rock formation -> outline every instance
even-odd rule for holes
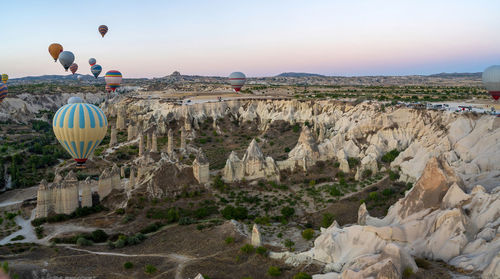
[[[168,135],[167,152],[170,156],[171,155],[174,153],[174,144],[173,133],[172,129],[169,129],[168,131]]]
[[[475,186],[468,195],[461,189],[462,182],[447,163],[445,158],[431,158],[425,167],[422,175],[413,188],[391,208],[385,218],[380,219],[369,216],[364,203],[360,206],[358,220],[360,225],[341,227],[335,224],[327,229],[322,229],[321,235],[314,242],[314,249],[302,255],[324,263],[340,278],[366,278],[380,274],[387,274],[388,278],[401,278],[402,270],[409,267],[415,271],[416,267],[411,256],[443,261],[466,270],[484,270],[486,274],[497,267],[496,257],[500,252],[500,221],[500,190],[488,194],[482,186]]]
[[[112,168],[109,170],[108,169],[104,170],[102,174],[100,175],[98,185],[98,191],[100,200],[104,199],[113,189],[119,189],[121,188],[120,177],[120,173],[119,169],[115,163]]]
[[[279,169],[272,157],[267,157],[265,158],[255,139],[253,139],[243,157],[243,159],[239,159],[236,153],[232,152],[226,162],[223,173],[223,179],[229,182],[242,180],[244,178],[248,180],[252,180],[261,178],[265,178],[271,180],[279,181]]]
[[[184,127],[181,127],[181,140],[180,149],[185,150],[186,148],[186,131]]]
[[[92,207],[93,205],[92,201],[91,182],[90,177],[87,177],[87,178],[84,183],[82,183],[80,184],[81,190],[81,207]]]
[[[110,138],[109,147],[112,147],[116,145],[117,143],[117,130],[113,127],[112,126],[110,134]]]
[[[149,152],[151,149],[151,137],[152,139],[151,133],[149,133],[147,134],[146,143],[146,150]]]
[[[152,134],[151,147],[150,151],[153,152],[158,152],[157,136],[156,132],[153,132]]]
[[[192,166],[193,170],[193,174],[195,178],[200,184],[204,184],[209,182],[209,162],[202,150],[200,149],[197,154]]]
[[[301,166],[305,171],[309,167],[314,165],[320,158],[320,153],[316,141],[313,136],[308,126],[304,125],[297,144],[289,153],[289,157],[288,161],[292,161],[296,165]]]
[[[256,224],[254,224],[252,229],[251,240],[251,245],[254,245],[252,246],[257,247],[262,246],[261,234],[259,228],[260,227]]]
[[[129,180],[127,185],[128,189],[129,190],[135,189],[134,188],[136,183],[135,178],[135,173],[134,168],[131,167],[130,170]]]
[[[140,132],[139,139],[139,151],[138,155],[141,156],[145,155],[144,154],[144,135],[141,133]]]
[[[79,202],[78,181],[75,174],[71,171],[70,171],[63,180],[59,178],[49,185],[44,179],[39,186],[37,194],[37,206],[35,215],[37,218],[46,217],[53,213],[56,214],[70,214],[79,207]]]
[[[125,111],[123,109],[119,108],[117,113],[116,128],[117,130],[121,130],[125,129]]]

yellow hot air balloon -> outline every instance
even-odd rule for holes
[[[48,50],[50,54],[53,58],[55,62],[56,62],[58,58],[60,53],[64,50],[63,49],[62,45],[61,45],[57,43],[54,43],[49,46]]]
[[[2,82],[5,84],[7,83],[9,76],[6,74],[2,74],[1,77]]]
[[[68,100],[68,103],[59,109],[56,113],[53,119],[53,130],[59,142],[74,159],[77,163],[77,167],[83,167],[87,159],[93,152],[103,139],[107,131],[107,119],[103,111],[99,108],[91,104],[85,103],[78,97],[73,97]]]

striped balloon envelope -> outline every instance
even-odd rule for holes
[[[234,72],[230,74],[229,79],[231,85],[233,89],[237,92],[239,92],[246,80],[246,76],[243,73],[239,72]]]
[[[119,71],[113,70],[111,70],[106,73],[105,78],[106,85],[110,87],[113,92],[120,86],[122,79],[122,75]]]
[[[70,68],[69,68],[73,75],[75,74],[78,68],[78,65],[76,63],[72,63],[74,64],[71,64]]]
[[[53,130],[56,137],[60,143],[65,149],[74,159],[77,163],[77,167],[83,167],[89,156],[91,156],[96,148],[101,142],[106,134],[108,122],[104,112],[99,108],[91,104],[85,103],[78,97],[73,97],[68,100],[68,103],[59,109],[56,113],[53,119]]]
[[[108,31],[108,27],[105,25],[100,25],[98,28],[98,30],[102,37],[104,37],[104,36]]]
[[[6,74],[2,74],[1,77],[1,79],[3,83],[7,83],[9,76]]]
[[[0,102],[1,104],[6,97],[7,97],[8,89],[6,84],[0,83]]]
[[[96,64],[95,65],[91,67],[91,72],[94,76],[97,79],[102,70],[102,67],[100,65]]]

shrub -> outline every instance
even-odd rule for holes
[[[115,213],[121,215],[123,215],[125,213],[125,209],[121,208],[119,208],[115,210]]]
[[[381,161],[385,163],[390,163],[395,160],[395,158],[399,155],[399,151],[396,149],[394,149],[385,154],[381,157]]]
[[[256,248],[256,253],[260,255],[265,256],[267,255],[267,248],[263,247],[264,246],[260,246]]]
[[[183,217],[179,218],[179,222],[178,220],[179,225],[189,225],[195,223],[195,220],[189,217]]]
[[[38,239],[44,238],[43,237],[44,228],[42,226],[38,226],[36,227],[35,228],[35,232]]]
[[[302,237],[307,240],[311,240],[314,237],[315,233],[313,229],[309,228],[302,231]]]
[[[79,237],[76,242],[77,245],[80,246],[89,246],[93,245],[93,242],[92,241],[87,239],[83,237]]]
[[[351,157],[347,159],[348,163],[348,164],[351,169],[358,165],[359,165],[360,162],[358,158]]]
[[[342,196],[342,193],[336,186],[332,185],[329,190],[330,195],[333,196]]]
[[[124,239],[119,239],[113,243],[114,247],[117,248],[122,248],[126,246],[126,240]]]
[[[373,173],[371,169],[365,169],[362,173],[362,177],[363,179],[366,178],[370,177]]]
[[[248,216],[248,211],[246,208],[242,207],[236,207],[236,208],[230,205],[227,205],[221,212],[222,216],[227,219],[231,219],[242,220],[246,219]]]
[[[294,215],[295,213],[295,212],[294,208],[286,206],[281,209],[281,214],[286,218],[288,218]]]
[[[387,188],[383,190],[382,193],[384,196],[390,196],[394,194],[394,190],[390,188]]]
[[[133,263],[129,262],[125,262],[124,264],[124,268],[126,269],[130,269],[133,268]]]
[[[312,276],[308,274],[303,272],[300,272],[294,276],[293,279],[312,279]]]
[[[143,234],[147,234],[149,233],[158,231],[158,230],[165,225],[160,222],[156,222],[154,223],[149,225],[144,228],[140,231]]]
[[[26,238],[22,235],[19,235],[11,239],[11,241],[17,241],[25,239]]]
[[[231,244],[234,243],[234,238],[232,237],[226,237],[225,240],[226,245],[227,244]]]
[[[150,264],[147,264],[145,267],[145,273],[150,274],[155,273],[157,270],[158,269],[154,266]]]
[[[340,162],[336,162],[333,164],[334,168],[339,168],[340,166]]]
[[[97,243],[100,243],[105,242],[108,238],[109,237],[107,233],[100,229],[96,230],[91,233],[92,242],[93,241]]]
[[[270,220],[269,217],[265,216],[263,217],[258,217],[254,219],[254,221],[256,224],[263,225],[268,225],[270,224]]]
[[[285,248],[286,246],[289,250],[293,250],[292,249],[295,244],[291,239],[286,239],[284,242]]]
[[[402,277],[405,278],[409,278],[412,274],[413,276],[413,271],[411,267],[406,267],[403,271]]]
[[[389,178],[393,181],[394,181],[400,178],[400,177],[399,173],[391,170],[389,172]]]
[[[250,254],[254,252],[255,250],[255,248],[250,244],[246,244],[240,248],[241,251],[247,254]]]
[[[284,150],[287,154],[288,153],[291,151],[289,147],[285,147]]]
[[[377,201],[379,199],[379,195],[378,192],[372,191],[374,192],[370,192],[368,196],[368,199],[373,201]]]
[[[335,218],[333,214],[326,212],[328,213],[324,213],[322,218],[321,227],[326,228],[327,228],[333,223],[334,219]]]
[[[268,275],[273,276],[279,276],[281,275],[281,271],[279,267],[274,266],[270,266],[267,272]]]

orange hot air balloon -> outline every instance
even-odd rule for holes
[[[98,30],[102,37],[106,36],[105,35],[108,31],[108,27],[105,25],[100,25],[98,28]]]
[[[48,50],[50,54],[53,58],[55,62],[56,62],[58,58],[60,53],[64,50],[63,49],[62,45],[61,45],[57,43],[54,43],[49,46]]]

